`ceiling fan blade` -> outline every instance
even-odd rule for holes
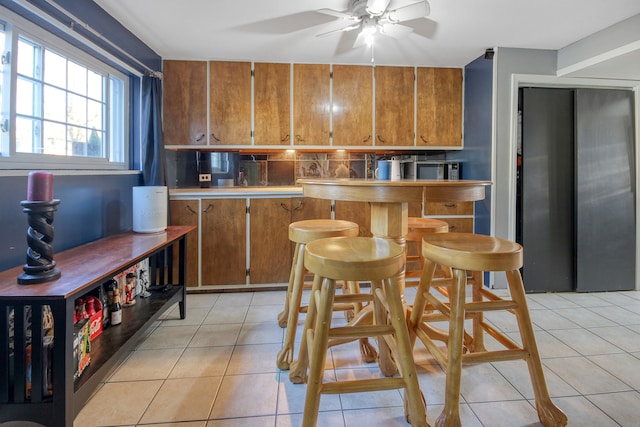
[[[383,25],[380,31],[381,34],[392,37],[392,38],[399,39],[403,38],[407,36],[413,32],[413,28],[406,26],[398,24],[387,23]]]
[[[367,0],[366,10],[370,15],[375,16],[381,16],[386,10],[391,0]]]
[[[414,19],[426,17],[430,14],[430,8],[429,3],[425,0],[393,10],[388,11],[385,15],[386,20],[392,23],[401,22]]]
[[[351,31],[359,28],[361,24],[358,21],[358,23],[345,27],[330,31],[318,34],[317,35],[318,37],[322,37],[338,33]]]
[[[368,44],[367,38],[371,36],[368,36],[362,32],[360,32],[355,40],[353,44],[353,48],[355,49]]]
[[[347,20],[353,20],[357,18],[348,13],[326,8],[321,8],[323,9],[317,9],[316,12],[327,15],[333,16]]]

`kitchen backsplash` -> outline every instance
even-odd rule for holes
[[[236,185],[245,184],[249,186],[284,186],[295,185],[296,179],[306,177],[314,177],[333,178],[337,177],[372,178],[376,159],[391,157],[370,153],[339,151],[328,153],[319,153],[283,151],[266,154],[248,154],[212,152],[206,155],[211,155],[212,177],[211,186],[216,187],[218,179],[234,179]],[[197,151],[177,151],[167,150],[168,183],[171,188],[181,188],[199,186],[198,176],[199,170]],[[445,153],[429,152],[429,159],[442,158]],[[417,153],[404,153],[402,157],[409,157]],[[239,182],[239,175],[243,175],[243,180]],[[424,158],[424,152],[417,154]]]

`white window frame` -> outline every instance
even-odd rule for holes
[[[3,8],[0,8],[0,21],[3,25],[8,46],[0,46],[2,52],[8,51],[11,58],[10,64],[5,65],[5,72],[3,81],[2,116],[0,120],[0,146],[2,154],[0,158],[0,170],[26,170],[39,169],[62,170],[126,170],[130,169],[129,148],[129,130],[130,108],[129,102],[130,76],[88,54],[31,22]],[[16,56],[18,41],[21,36],[44,47],[105,76],[106,107],[104,128],[106,132],[105,145],[106,156],[101,158],[24,153],[17,153],[15,140],[16,104],[17,65]],[[112,77],[122,81],[123,113],[122,120],[111,120],[110,86]],[[111,145],[113,139],[111,134],[117,127],[122,139],[122,147],[117,149],[122,153],[122,162],[108,161],[114,149]]]

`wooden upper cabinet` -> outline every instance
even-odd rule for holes
[[[375,145],[383,147],[392,146],[414,146],[414,67],[401,67],[375,66],[375,122],[376,136]]]
[[[207,95],[206,91],[207,63],[203,61],[178,61],[168,60],[163,62],[163,105],[164,145],[206,145],[208,141],[207,134]]]
[[[251,145],[251,62],[231,62],[213,61],[209,63],[210,85],[210,127],[209,144],[214,145]]]
[[[418,68],[417,75],[417,125],[416,146],[447,146],[458,147],[462,145],[462,69],[456,68]]]
[[[319,145],[330,145],[330,66],[326,64],[294,64],[294,106],[294,144],[298,146]]]
[[[290,126],[290,64],[264,63],[254,63],[254,145],[291,145]]]
[[[334,65],[332,69],[332,92],[333,96],[332,105],[333,146],[373,146],[372,134],[373,112],[373,75],[371,66]]]

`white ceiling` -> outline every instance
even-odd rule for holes
[[[94,0],[164,59],[269,61],[274,62],[371,64],[372,50],[365,46],[354,49],[355,31],[322,37],[317,34],[346,26],[344,20],[315,12],[320,7],[346,11],[351,0],[181,0]],[[374,44],[373,56],[377,65],[407,65],[463,67],[481,55],[490,47],[532,48],[558,50],[603,29],[640,13],[640,0],[429,0],[431,11],[430,17],[404,22],[415,30],[406,38],[399,40],[379,35]],[[637,70],[631,77],[640,79],[638,55],[628,55]],[[392,0],[391,7],[404,6],[417,0]],[[608,69],[606,64],[598,64],[604,70]],[[616,63],[614,70],[619,70],[621,65]],[[600,76],[603,71],[594,70]]]

